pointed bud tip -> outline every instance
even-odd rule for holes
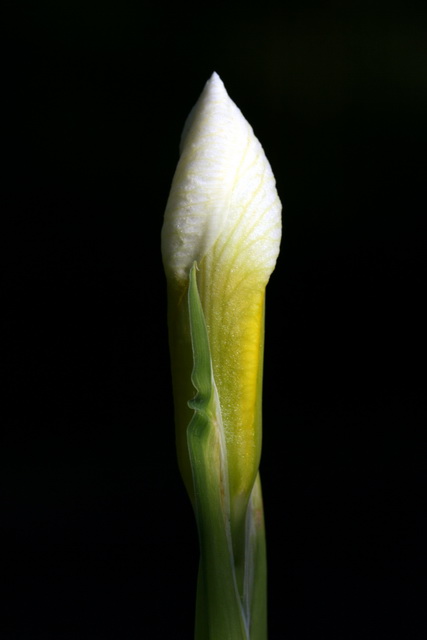
[[[216,71],[214,71],[209,79],[206,84],[210,86],[217,87],[221,87],[225,89],[224,84],[221,79],[219,75]]]
[[[207,81],[200,97],[200,101],[208,100],[213,102],[217,102],[221,99],[228,98],[228,94],[225,88],[225,86],[218,73],[214,71],[211,76]]]

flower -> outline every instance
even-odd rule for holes
[[[218,394],[227,453],[229,490],[231,509],[237,519],[243,516],[258,471],[261,449],[261,408],[265,288],[278,257],[281,234],[281,204],[276,190],[274,177],[261,145],[240,110],[229,97],[219,76],[215,72],[209,80],[186,122],[182,136],[179,159],[166,208],[162,233],[162,255],[168,286],[169,329],[173,380],[178,457],[181,471],[190,496],[194,498],[186,435],[192,413],[186,402],[195,394],[191,383],[192,355],[186,295],[188,290],[190,268],[197,262],[197,284],[208,333],[213,375]]]

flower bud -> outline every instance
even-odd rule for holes
[[[238,108],[229,97],[219,76],[215,72],[208,82],[185,124],[181,142],[181,152],[166,208],[162,233],[162,256],[168,283],[169,324],[178,454],[181,471],[191,497],[192,487],[186,440],[186,429],[192,414],[186,403],[195,394],[191,382],[192,357],[186,297],[190,270],[194,262],[198,264],[197,283],[208,333],[214,380],[218,391],[227,452],[229,487],[232,509],[243,512],[253,486],[259,465],[261,446],[261,405],[265,288],[278,256],[281,234],[281,206],[276,190],[274,177],[263,150],[252,129]]]

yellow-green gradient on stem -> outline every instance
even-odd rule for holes
[[[187,295],[190,269],[195,261],[198,266],[197,283],[208,333],[214,379],[218,392],[226,445],[231,511],[243,514],[258,471],[261,449],[261,408],[265,288],[278,257],[281,234],[281,207],[271,169],[260,144],[241,112],[229,97],[219,76],[214,72],[189,116],[183,131],[180,156],[166,208],[162,236],[162,255],[168,283],[168,310],[178,456],[180,468],[190,497],[194,498],[186,436],[186,430],[193,414],[186,403],[195,395],[191,382],[192,358],[188,316]]]

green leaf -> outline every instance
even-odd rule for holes
[[[192,381],[197,393],[189,405],[194,411],[194,415],[188,427],[187,436],[194,485],[195,509],[200,545],[200,560],[196,612],[196,640],[249,640],[249,628],[236,582],[230,526],[230,513],[227,459],[219,398],[213,376],[207,329],[198,292],[196,275],[197,267],[195,262],[190,272],[189,295],[188,293],[190,326],[194,363]]]

